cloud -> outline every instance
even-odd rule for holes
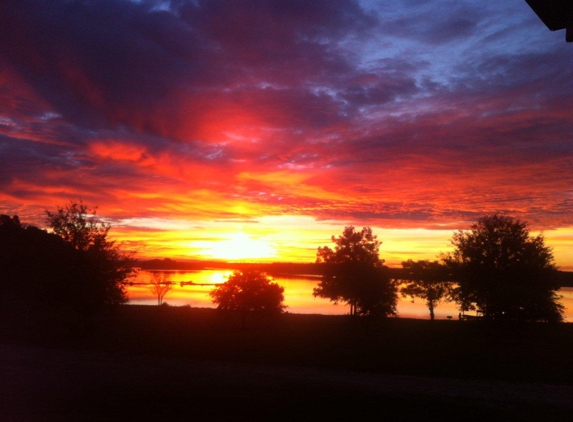
[[[475,2],[443,1],[438,3],[432,2],[421,2],[405,1],[400,4],[399,12],[394,12],[389,19],[385,20],[382,26],[383,30],[399,37],[412,39],[425,44],[437,45],[455,42],[460,42],[479,33],[478,25],[488,16],[483,7],[479,7]]]
[[[140,3],[107,0],[101,2],[35,1],[7,2],[2,11],[8,23],[0,31],[4,62],[16,68],[41,97],[60,113],[75,123],[92,127],[128,125],[138,131],[187,140],[206,134],[200,127],[209,125],[210,116],[219,112],[221,105],[235,115],[235,106],[243,106],[245,95],[269,96],[265,86],[275,87],[273,98],[288,95],[286,101],[313,102],[317,97],[300,92],[297,98],[279,88],[296,88],[302,82],[320,82],[324,73],[341,74],[350,70],[350,65],[334,43],[353,34],[359,35],[374,21],[351,2],[269,2],[265,1],[227,2],[203,2],[199,8],[194,2],[174,2],[171,11],[156,10],[150,2]],[[315,116],[308,116],[304,124],[316,124]],[[262,97],[262,108],[270,101]]]
[[[0,183],[0,212],[17,212],[32,222],[42,221],[43,208],[80,198],[105,210],[109,218],[174,219],[178,221],[258,221],[266,216],[304,216],[322,221],[345,221],[389,227],[460,227],[485,213],[503,211],[532,222],[539,228],[572,227],[571,204],[573,180],[572,105],[573,83],[570,46],[544,28],[525,2],[419,1],[382,2],[365,0],[275,1],[253,0],[240,1],[59,1],[7,0],[0,4]]]

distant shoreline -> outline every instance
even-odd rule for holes
[[[289,275],[306,276],[311,279],[321,276],[319,264],[313,263],[292,263],[288,262],[256,263],[213,261],[176,261],[168,258],[162,259],[143,260],[137,261],[137,266],[144,270],[153,271],[165,271],[169,270],[180,271],[216,269],[235,270],[256,269],[266,272],[272,276],[279,276],[284,277]],[[573,271],[566,271],[558,270],[557,275],[557,279],[559,287],[573,287]],[[394,268],[388,267],[392,278],[399,279],[407,279],[402,268]]]

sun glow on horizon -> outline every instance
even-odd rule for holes
[[[215,284],[219,284],[224,283],[226,282],[228,278],[232,273],[231,271],[225,271],[221,272],[213,272],[211,276],[210,277],[210,282]]]
[[[223,240],[211,243],[202,251],[202,254],[215,259],[223,259],[231,261],[246,260],[257,260],[277,257],[277,251],[267,242],[263,240],[252,239],[249,235],[239,232],[229,236],[227,240]]]
[[[285,215],[278,216],[264,216],[250,220],[195,221],[190,218],[179,219],[159,218],[109,219],[113,225],[111,237],[122,244],[125,250],[134,252],[139,259],[170,258],[176,260],[215,260],[257,262],[315,262],[317,247],[333,245],[330,237],[339,235],[345,226],[351,225],[358,227],[369,225],[358,221],[316,220],[311,216]],[[450,241],[456,227],[468,229],[460,223],[454,222],[445,228],[422,228],[396,227],[390,224],[371,224],[372,231],[382,243],[380,247],[380,256],[388,267],[400,267],[404,260],[439,260],[442,253],[451,251]],[[566,227],[542,232],[548,246],[552,247],[556,265],[563,271],[573,271],[573,256],[570,249],[573,244],[573,227]],[[532,235],[538,235],[539,231],[532,231]]]

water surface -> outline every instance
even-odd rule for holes
[[[164,301],[170,305],[214,308],[217,306],[212,303],[209,293],[217,284],[225,282],[228,276],[232,274],[232,270],[206,269],[208,270],[184,271],[167,271],[170,275],[170,280],[175,283],[172,290],[166,294]],[[286,310],[291,313],[337,315],[348,314],[350,308],[346,305],[334,305],[327,299],[315,298],[312,293],[320,279],[312,276],[290,276],[286,277],[274,277],[275,282],[284,287],[285,304],[288,306]],[[429,312],[423,300],[416,298],[403,298],[400,294],[397,308],[399,317],[429,319]],[[130,303],[138,304],[157,305],[157,298],[151,293],[150,286],[135,284],[127,289]],[[454,303],[442,302],[435,309],[435,319],[456,319],[459,311]],[[562,288],[559,293],[563,297],[559,300],[566,307],[565,314],[566,321],[573,321],[573,288]],[[148,283],[152,277],[150,271],[140,271],[134,283]],[[194,285],[181,285],[182,282],[194,282]]]

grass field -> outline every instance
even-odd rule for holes
[[[569,420],[573,410],[573,324],[488,325],[478,321],[435,321],[392,318],[378,321],[358,321],[346,316],[287,314],[272,318],[249,314],[243,327],[241,315],[223,313],[210,309],[125,305],[99,318],[89,332],[79,335],[73,331],[50,328],[47,322],[26,333],[3,326],[2,358],[3,380],[1,407],[12,416],[7,421],[66,420],[338,420],[386,413],[395,420],[484,420],[539,420]]]

